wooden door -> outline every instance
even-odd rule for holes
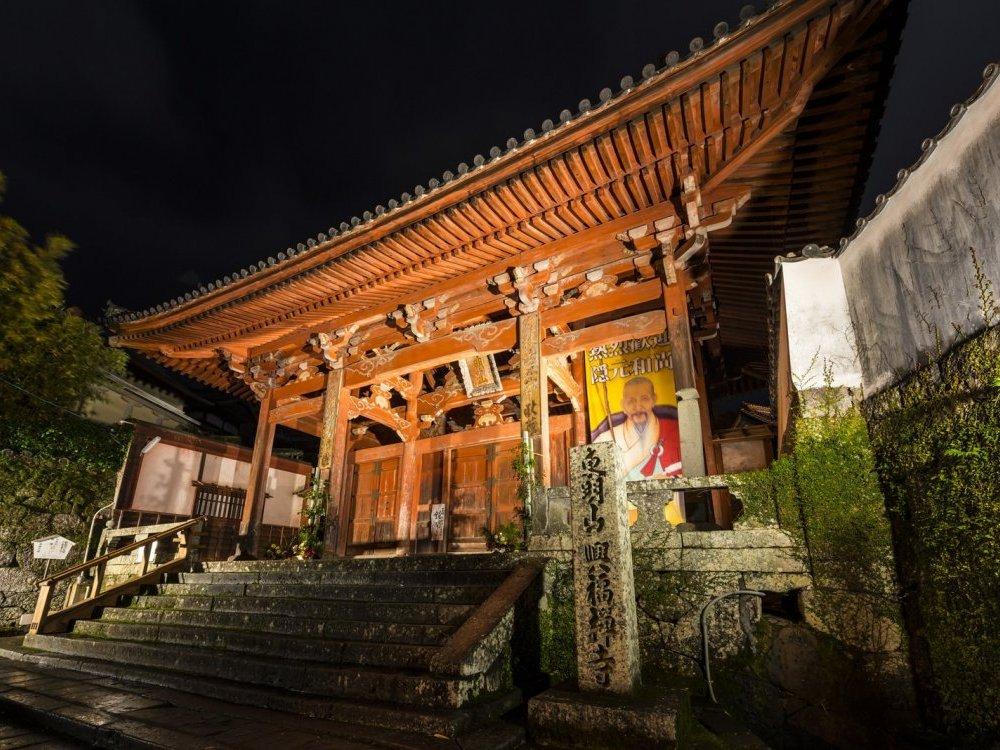
[[[349,539],[351,545],[368,545],[397,539],[396,527],[398,519],[399,503],[398,481],[399,465],[399,458],[391,458],[382,460],[356,464]]]
[[[373,531],[374,505],[378,496],[380,462],[375,461],[356,465],[355,472],[349,540],[351,545],[371,543],[374,537]]]
[[[416,541],[429,541],[431,537],[430,515],[431,507],[442,502],[443,456],[443,452],[438,451],[423,454],[419,459],[421,463],[420,478],[420,489],[416,533]]]
[[[567,430],[558,433],[554,432],[550,433],[550,486],[556,487],[568,485],[568,452],[571,445],[571,432]]]
[[[516,519],[518,509],[520,505],[517,497],[519,478],[514,469],[513,464],[517,457],[520,449],[520,441],[515,440],[489,446],[491,455],[490,468],[491,488],[489,529],[494,532],[502,525]]]
[[[400,494],[398,485],[400,460],[396,458],[381,461],[381,470],[379,474],[379,494],[376,504],[376,516],[374,520],[375,534],[374,542],[391,542],[403,537],[398,532]]]
[[[488,482],[489,462],[487,458],[489,445],[477,445],[457,448],[453,453],[449,540],[455,544],[483,541],[482,528],[488,524],[489,487]]]

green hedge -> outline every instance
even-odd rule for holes
[[[1000,735],[1000,680],[996,679],[1000,656],[1000,495],[1000,328],[993,328],[962,345],[903,383],[878,395],[866,406],[882,484],[894,523],[908,622],[913,637],[917,672],[928,717],[943,729],[976,737]]]
[[[99,508],[112,500],[117,476],[131,437],[131,429],[125,426],[107,426],[84,420],[69,414],[40,412],[31,420],[8,421],[0,426],[0,535],[5,543],[16,547],[45,534],[56,532],[80,542],[84,540],[91,515]]]
[[[816,405],[810,415],[795,419],[792,451],[773,462],[769,469],[729,476],[729,481],[744,504],[743,518],[762,523],[777,523],[803,544],[809,555],[808,562],[817,586],[873,594],[891,599],[886,612],[895,611],[892,537],[865,420],[858,408],[843,405],[836,390],[828,389],[825,401]]]

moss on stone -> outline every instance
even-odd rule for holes
[[[866,406],[878,470],[893,523],[909,627],[914,637],[915,663],[928,717],[946,731],[980,738],[1000,735],[1000,684],[995,675],[1000,658],[1000,637],[996,634],[1000,615],[1000,440],[1000,328],[994,327],[956,348],[899,385],[880,393]]]
[[[541,669],[549,678],[550,685],[576,679],[575,630],[575,620],[572,564],[553,562],[549,564],[546,596],[538,616],[541,647]]]

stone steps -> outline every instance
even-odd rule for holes
[[[223,583],[165,583],[155,587],[156,594],[167,596],[212,596],[272,598],[317,599],[328,601],[375,601],[391,603],[424,603],[479,604],[497,587],[489,585],[363,585],[345,585],[298,583],[257,583],[227,582]]]
[[[390,571],[306,570],[265,570],[230,572],[184,572],[175,574],[176,582],[188,584],[241,583],[285,584],[289,583],[306,584],[324,584],[340,586],[367,585],[392,586],[439,586],[445,583],[449,586],[498,586],[510,572],[506,569],[447,571]]]
[[[439,645],[455,630],[454,626],[431,624],[420,624],[342,619],[338,620],[304,617],[293,617],[286,613],[263,613],[192,610],[173,608],[142,608],[134,606],[105,608],[96,622],[122,624],[161,625],[174,625],[192,628],[216,628],[284,636],[316,637],[337,640],[424,645]]]
[[[273,657],[252,656],[213,649],[118,640],[105,640],[79,636],[27,635],[23,643],[26,647],[63,655],[132,665],[276,688],[313,695],[360,700],[371,699],[408,706],[423,706],[440,709],[457,708],[485,693],[497,692],[504,687],[504,677],[500,669],[466,677],[432,675],[422,671],[408,671],[397,668],[327,665],[322,663]]]
[[[461,622],[475,609],[475,605],[401,602],[355,601],[330,601],[314,599],[275,598],[240,596],[166,596],[153,594],[134,597],[127,601],[127,606],[143,609],[168,609],[204,612],[219,612],[274,615],[302,618],[333,618],[358,621],[380,621],[398,623],[428,625],[455,625]]]
[[[169,644],[299,660],[318,661],[341,665],[396,667],[404,669],[425,669],[437,649],[432,646],[387,643],[359,640],[348,641],[319,638],[286,637],[274,638],[271,634],[198,626],[193,627],[159,624],[122,624],[98,620],[77,622],[72,629],[72,636],[155,644]]]
[[[436,572],[451,572],[510,571],[518,558],[514,555],[493,553],[488,554],[462,555],[458,554],[334,559],[314,561],[279,560],[228,561],[206,562],[200,565],[201,571],[212,573],[238,573],[272,571],[292,571],[313,572],[346,571],[354,573],[365,572],[398,572],[411,573],[423,571]]]
[[[70,634],[26,636],[24,643],[32,658],[82,670],[251,705],[397,731],[453,738],[492,721],[521,703],[511,681],[508,622],[461,629],[463,641],[454,643],[460,628],[485,603],[499,587],[505,587],[513,569],[511,559],[497,555],[306,562],[274,561],[206,563],[102,609],[95,619],[75,621]],[[483,728],[485,748],[513,747],[524,737],[501,726]],[[520,566],[515,581],[523,580],[526,568]]]
[[[367,702],[321,699],[212,679],[193,680],[177,673],[29,652],[11,639],[0,639],[0,712],[28,715],[32,721],[99,747],[300,747],[304,739],[308,747],[326,747],[342,749],[387,748],[394,750],[454,750],[459,747],[495,750],[513,750],[524,743],[523,729],[496,720],[521,702],[516,691],[493,697],[459,710],[446,712]],[[5,691],[7,674],[22,688]],[[35,669],[39,679],[23,681]]]

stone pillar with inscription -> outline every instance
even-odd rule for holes
[[[570,452],[570,476],[578,685],[581,690],[629,693],[640,683],[640,666],[634,579],[628,515],[627,491],[619,448],[611,441],[572,448]]]
[[[626,485],[619,448],[610,441],[570,449],[570,479],[577,670],[577,681],[555,686],[530,699],[528,706],[528,729],[533,746],[563,750],[574,748],[687,748],[687,728],[693,725],[688,694],[685,688],[639,687],[641,671]]]

